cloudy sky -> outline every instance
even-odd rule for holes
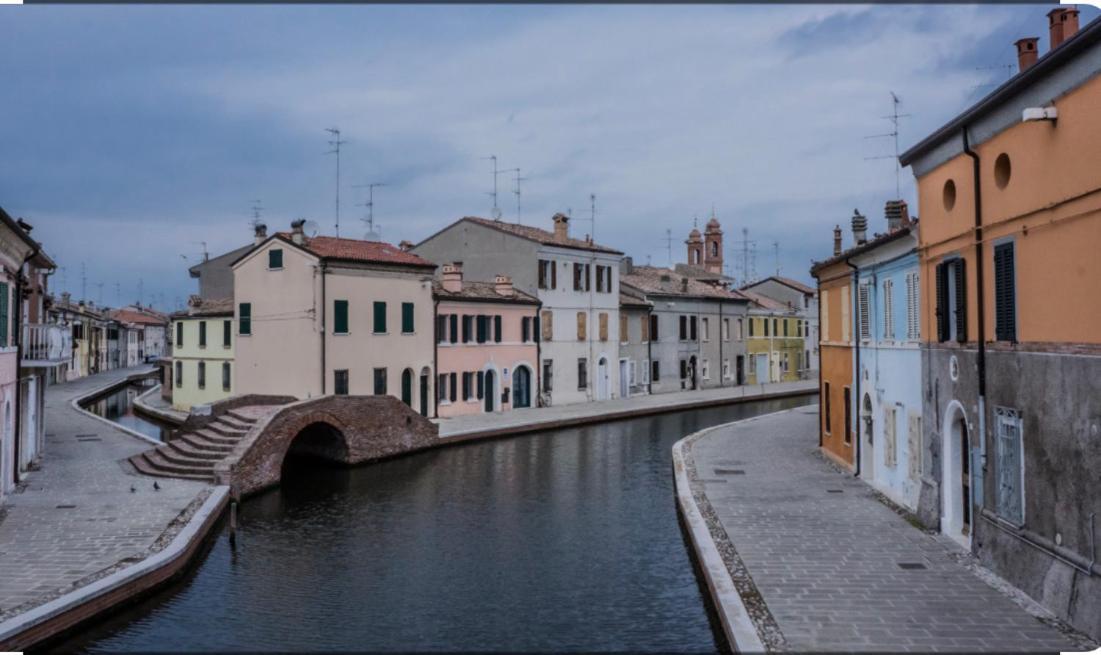
[[[591,232],[589,195],[597,195],[596,239],[645,261],[666,265],[665,230],[672,229],[674,261],[682,261],[686,232],[714,209],[727,232],[726,259],[739,278],[741,229],[756,242],[758,275],[775,272],[774,241],[782,273],[806,280],[809,261],[829,253],[832,227],[860,208],[881,229],[883,203],[896,194],[893,160],[893,141],[864,137],[890,132],[891,90],[902,98],[901,148],[914,143],[1006,79],[1015,67],[1014,39],[1038,35],[1046,52],[1046,12],[1051,6],[796,6],[530,6],[418,7],[348,6],[0,7],[0,74],[4,89],[0,126],[0,207],[27,220],[61,266],[54,285],[79,294],[84,265],[89,299],[114,305],[135,300],[142,280],[144,301],[174,307],[196,289],[185,270],[206,248],[215,255],[248,242],[252,207],[260,199],[266,223],[281,230],[296,216],[316,220],[327,235],[334,232],[335,163],[324,127],[339,126],[348,141],[342,152],[342,235],[362,236],[366,182],[386,182],[375,194],[375,215],[386,241],[418,241],[462,215],[490,215],[493,153],[502,169],[522,168],[522,222],[549,227],[552,213],[572,210],[574,234]],[[502,216],[516,221],[513,173],[499,179]],[[902,196],[913,204],[913,178],[903,170]],[[1083,25],[1098,12],[1082,6]]]

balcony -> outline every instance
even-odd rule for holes
[[[70,361],[72,352],[71,327],[53,324],[24,324],[22,334],[23,366],[31,367],[56,366]]]

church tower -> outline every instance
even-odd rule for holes
[[[706,225],[704,235],[704,248],[703,267],[709,272],[721,275],[723,274],[723,243],[722,245],[723,233],[720,224],[712,212],[712,216]],[[698,238],[698,232],[696,232]]]
[[[686,242],[687,248],[687,263],[692,266],[702,267],[704,260],[704,246],[701,234],[697,228],[693,227]]]

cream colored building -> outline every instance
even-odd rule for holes
[[[234,273],[237,369],[235,375],[235,393],[280,394],[304,398],[335,393],[357,395],[387,394],[396,396],[427,416],[434,412],[434,317],[432,282],[435,265],[387,243],[303,235],[301,221],[295,221],[291,233],[278,233],[264,240],[232,265]]]
[[[193,406],[211,403],[234,395],[234,341],[236,337],[233,320],[233,299],[199,301],[195,296],[192,305],[186,312],[174,314],[171,322],[172,360],[169,378],[165,382],[171,386],[172,407],[188,412]]]

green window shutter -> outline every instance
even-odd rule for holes
[[[373,304],[373,333],[384,333],[387,331],[386,318],[386,302],[382,301],[375,301]]]
[[[223,345],[227,347],[231,346],[231,337],[232,329],[231,324],[233,323],[229,320],[225,320],[223,323]]]
[[[176,322],[176,346],[183,346],[183,321]]]
[[[494,342],[502,342],[502,315],[495,315],[493,319]]]
[[[334,334],[345,334],[349,332],[348,319],[348,300],[334,300]]]
[[[251,303],[240,303],[239,308],[239,334],[246,335],[251,335]]]
[[[414,323],[414,304],[409,302],[402,302],[402,332],[407,334],[409,333],[413,333],[415,328]]]
[[[199,347],[206,347],[207,325],[207,321],[199,321]]]
[[[5,347],[9,345],[9,285],[5,283],[0,283],[0,347]]]
[[[268,251],[269,259],[269,269],[279,269],[283,267],[283,249],[272,249]]]

